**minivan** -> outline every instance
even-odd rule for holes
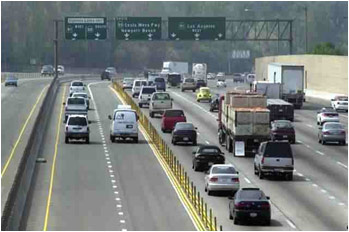
[[[114,142],[117,138],[121,139],[125,139],[129,138],[133,139],[134,142],[138,143],[138,116],[136,112],[136,111],[131,109],[131,106],[122,106],[114,110],[113,115],[113,116],[109,115],[108,118],[113,121],[112,122],[110,128],[110,138],[111,142]]]
[[[260,179],[263,179],[265,175],[281,175],[287,180],[293,180],[294,160],[292,152],[291,146],[288,142],[276,141],[268,141],[266,142],[261,142],[258,152],[255,156],[254,163],[254,173],[259,176]]]
[[[146,86],[147,85],[147,81],[145,80],[135,79],[137,80],[134,80],[132,88],[132,97],[134,97],[138,96],[142,86]]]

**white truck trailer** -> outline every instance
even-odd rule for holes
[[[180,62],[170,61],[167,61],[163,62],[163,65],[161,73],[162,74],[176,73],[183,75],[184,75],[188,74],[189,70],[189,66],[188,62]]]
[[[268,66],[268,82],[273,83],[281,83],[281,97],[282,99],[291,103],[294,105],[294,108],[299,109],[302,107],[304,99],[304,65],[291,64],[279,63],[269,63]]]
[[[203,63],[193,63],[192,66],[192,76],[194,79],[198,79],[205,80],[206,84],[207,82],[207,64]]]

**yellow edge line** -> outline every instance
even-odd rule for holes
[[[14,146],[11,151],[10,155],[2,171],[1,172],[1,178],[2,178],[6,171],[15,153],[17,147],[20,142],[20,141],[25,130],[37,106],[37,105],[42,97],[45,90],[48,86],[47,84],[42,90],[39,95],[28,116],[22,128]]]
[[[51,172],[50,183],[48,196],[47,201],[45,219],[44,224],[43,231],[46,231],[47,229],[48,221],[49,217],[50,205],[52,192],[54,175],[55,171],[55,166],[58,148],[58,144],[60,135],[60,130],[62,117],[63,111],[63,104],[66,90],[66,86],[64,86],[64,88],[62,96],[62,104],[61,111],[59,117],[59,119],[57,125],[57,129],[56,140],[55,145],[54,154]]]
[[[188,211],[190,212],[192,217],[196,224],[195,226],[200,230],[202,231],[206,231],[206,229],[203,222],[191,203],[183,190],[180,185],[178,181],[173,174],[168,165],[164,160],[159,151],[150,141],[150,137],[141,124],[140,127],[142,133],[153,151],[154,154],[163,168],[170,180],[172,184],[173,184],[178,195],[181,199],[184,204],[188,207]],[[118,97],[123,103],[123,104],[127,104],[124,100],[118,93],[115,89],[109,86],[109,87]]]

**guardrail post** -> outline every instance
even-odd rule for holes
[[[212,231],[212,224],[213,226],[212,217],[212,209],[210,208],[209,214],[210,228],[209,230]]]
[[[221,224],[220,227],[220,231],[223,231],[223,228]]]
[[[194,190],[193,195],[194,198],[193,199],[194,208],[196,209],[197,204],[195,203],[197,203],[196,200],[196,186],[194,186]]]
[[[214,230],[217,231],[217,219],[218,218],[214,217]]]
[[[208,229],[208,219],[207,216],[208,218],[207,211],[207,203],[205,203],[205,224]]]
[[[191,180],[191,192],[190,193],[191,197],[190,197],[192,202],[193,198],[193,183]]]
[[[198,190],[198,197],[197,195],[198,202],[198,206],[199,216],[201,214],[201,210],[200,205],[201,201],[200,203],[200,193]]]

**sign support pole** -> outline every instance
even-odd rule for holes
[[[54,60],[55,74],[55,78],[58,78],[58,20],[54,20],[55,25],[54,28],[55,32],[54,47]]]

